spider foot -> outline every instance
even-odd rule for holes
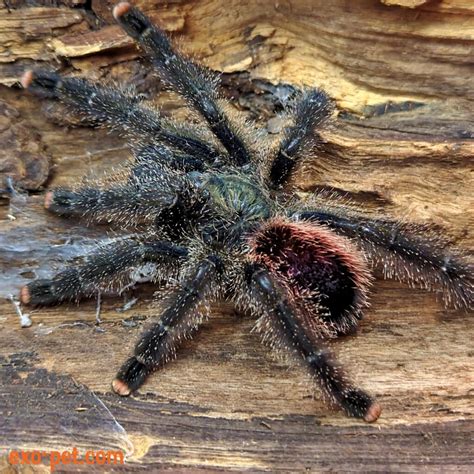
[[[349,389],[343,393],[342,398],[340,402],[344,410],[350,415],[358,418],[362,418],[367,422],[371,423],[376,421],[380,416],[382,409],[379,403],[363,391],[356,389]]]
[[[52,282],[51,280],[43,279],[39,279],[27,284],[20,289],[20,302],[26,305],[50,305],[59,301],[55,293]]]
[[[20,82],[23,88],[27,89],[32,83],[34,79],[34,72],[31,70],[26,70],[23,74],[20,80]]]
[[[121,396],[128,396],[142,385],[151,371],[147,366],[137,360],[136,357],[131,357],[123,364],[112,383],[112,387],[115,393]]]
[[[121,17],[130,11],[132,7],[130,3],[126,2],[121,2],[115,6],[113,10],[113,15],[116,20],[120,19],[120,17]]]
[[[65,190],[57,190],[53,191],[48,191],[45,196],[44,203],[44,207],[49,211],[61,215],[70,214],[74,206],[76,196],[75,193]]]
[[[40,70],[32,71],[34,70],[26,70],[19,81],[24,89],[28,89],[37,95],[43,98],[52,98],[50,99],[58,98],[59,90],[62,85],[62,80],[60,76],[54,72],[50,71]]]
[[[55,189],[57,190],[47,192],[44,201],[44,208],[53,213],[65,216],[75,214],[75,215],[84,213],[88,206],[90,206],[94,199],[97,199],[99,192],[98,190],[88,189],[83,190],[79,193],[63,189]]]

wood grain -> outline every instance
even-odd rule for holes
[[[227,305],[216,305],[199,335],[183,346],[178,359],[153,376],[136,397],[121,400],[110,393],[110,381],[148,318],[159,314],[151,286],[134,290],[124,298],[105,297],[101,309],[102,324],[95,325],[96,301],[29,311],[34,325],[23,330],[8,295],[35,276],[48,276],[109,231],[104,226],[93,228],[47,215],[40,205],[44,188],[75,183],[87,174],[96,176],[123,162],[129,154],[125,142],[101,129],[93,129],[64,114],[54,104],[31,97],[15,86],[23,69],[39,62],[69,74],[133,83],[168,114],[186,117],[183,105],[156,80],[134,46],[113,23],[108,1],[14,1],[0,7],[0,118],[2,187],[6,196],[9,175],[18,191],[0,207],[0,332],[0,467],[9,469],[6,454],[10,449],[121,449],[128,455],[125,466],[113,470],[168,469],[181,472],[214,471],[337,471],[472,472],[474,462],[472,434],[474,427],[473,315],[444,310],[434,296],[393,282],[376,281],[371,307],[357,335],[334,342],[334,348],[354,379],[378,398],[385,410],[376,425],[370,426],[330,410],[313,393],[303,370],[276,359],[252,332],[253,318],[236,314]],[[328,188],[352,198],[369,209],[412,221],[439,225],[452,243],[468,251],[473,246],[474,64],[474,6],[467,0],[420,1],[334,0],[231,1],[213,0],[158,2],[135,1],[178,39],[183,49],[223,73],[224,92],[239,112],[252,118],[272,136],[279,129],[275,114],[288,87],[321,85],[335,100],[340,113],[332,128],[324,132],[333,154],[309,158],[293,180],[305,192]],[[124,313],[119,309],[134,296],[138,303]]]

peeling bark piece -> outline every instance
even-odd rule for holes
[[[50,157],[46,154],[44,145],[39,134],[24,124],[18,122],[19,118],[19,114],[17,110],[5,102],[0,101],[0,142],[2,145],[0,148],[0,176],[2,176],[2,181],[8,177],[12,179],[13,185],[28,190],[38,190],[45,182],[49,176],[50,166]],[[4,181],[0,185],[3,189],[6,187]]]
[[[381,4],[382,3],[389,6],[397,6],[409,8],[416,8],[420,6],[424,5],[430,2],[432,0],[381,0]]]

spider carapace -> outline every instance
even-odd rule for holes
[[[238,308],[256,315],[256,328],[272,347],[295,355],[306,367],[328,401],[342,408],[348,414],[373,422],[380,416],[381,406],[367,393],[353,385],[330,352],[325,340],[353,331],[366,308],[372,269],[380,265],[385,276],[440,292],[446,305],[472,309],[473,293],[472,269],[455,250],[445,250],[443,241],[420,226],[364,215],[363,210],[321,194],[302,201],[288,179],[304,158],[312,154],[314,160],[323,142],[319,131],[332,115],[333,107],[327,95],[319,89],[305,89],[297,94],[286,118],[288,123],[279,142],[269,145],[255,125],[241,121],[218,93],[219,77],[178,52],[162,30],[131,4],[122,1],[114,9],[114,18],[148,55],[157,74],[202,117],[202,125],[185,124],[162,117],[156,109],[144,105],[139,95],[126,88],[96,85],[82,79],[62,77],[48,70],[25,71],[21,81],[24,87],[41,96],[59,100],[72,111],[121,132],[130,143],[132,158],[121,171],[102,181],[74,189],[55,189],[47,192],[44,205],[50,212],[132,227],[134,232],[100,245],[79,264],[72,264],[51,279],[34,280],[21,289],[20,299],[24,304],[47,305],[94,295],[102,288],[124,288],[135,269],[151,264],[153,280],[175,282],[160,318],[149,326],[136,344],[133,355],[123,364],[112,384],[114,392],[126,396],[140,387],[150,373],[173,357],[180,342],[196,331],[203,318],[203,303],[218,299],[231,300]]]

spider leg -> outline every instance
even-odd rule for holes
[[[256,306],[262,310],[266,324],[261,322],[261,326],[266,326],[265,336],[273,340],[274,344],[282,345],[295,352],[301,357],[314,377],[320,385],[325,395],[352,416],[362,418],[368,422],[373,422],[380,416],[381,408],[377,402],[363,391],[355,387],[348,381],[341,368],[336,365],[329,350],[320,339],[315,339],[305,326],[304,321],[290,303],[285,291],[265,268],[256,266],[251,271],[249,279],[252,296],[255,300]]]
[[[321,138],[315,129],[327,120],[331,114],[333,109],[327,96],[323,91],[316,89],[311,89],[304,92],[294,108],[293,121],[293,125],[287,128],[276,156],[271,164],[270,168],[269,179],[272,187],[276,188],[282,186],[286,183],[299,160],[310,152],[314,146],[321,142]]]
[[[186,257],[188,252],[186,248],[164,241],[150,239],[141,241],[130,239],[124,239],[104,245],[86,257],[85,262],[76,266],[71,266],[51,279],[39,279],[31,282],[22,288],[20,292],[20,301],[25,304],[32,305],[51,305],[68,300],[73,300],[92,295],[105,283],[135,266],[149,262],[152,262],[166,266],[178,265]]]
[[[180,171],[186,173],[196,171],[203,172],[205,169],[205,162],[198,158],[187,154],[175,153],[169,148],[159,145],[148,144],[141,147],[135,152],[136,162],[132,170],[132,181],[134,177],[140,181],[146,180],[149,174],[150,166],[157,167],[157,163],[165,163],[166,168]],[[168,172],[165,168],[163,171]]]
[[[140,104],[140,100],[136,97],[117,88],[96,86],[81,78],[67,78],[50,71],[35,71],[27,70],[21,80],[23,87],[40,96],[59,100],[81,115],[98,123],[106,125],[113,129],[117,129],[138,140],[157,145],[164,145],[207,162],[211,162],[220,155],[218,151],[192,134],[186,135],[166,127],[157,112]],[[170,157],[165,155],[157,155],[156,159]]]
[[[293,218],[321,223],[357,241],[375,263],[383,265],[383,273],[386,278],[393,278],[413,284],[417,284],[426,289],[431,290],[441,289],[444,302],[447,306],[470,309],[474,306],[474,271],[473,266],[463,261],[454,251],[446,251],[441,240],[423,228],[394,221],[373,219],[355,215],[344,215],[324,210],[310,210],[294,213]]]
[[[70,217],[76,216],[94,221],[131,225],[146,222],[153,222],[162,211],[175,206],[183,195],[174,187],[160,186],[160,181],[138,184],[129,182],[106,189],[100,189],[93,187],[86,187],[75,190],[71,190],[63,188],[58,188],[47,192],[45,198],[44,205],[47,210],[58,215]]]
[[[87,219],[93,222],[105,222],[126,227],[135,227],[142,224],[152,225],[159,232],[163,232],[171,239],[180,239],[186,231],[192,229],[193,223],[205,217],[209,197],[204,193],[192,182],[182,175],[170,175],[164,180],[153,177],[152,172],[159,172],[154,164],[151,168],[145,163],[141,163],[139,167],[135,167],[134,172],[126,182],[107,189],[100,189],[89,187],[73,190],[59,188],[46,193],[45,200],[45,208],[53,213],[67,217],[78,217]]]
[[[151,22],[143,13],[126,2],[121,2],[114,9],[113,13],[115,18],[129,36],[135,39],[151,58],[153,64],[161,76],[195,108],[207,121],[211,130],[224,146],[231,158],[239,165],[243,165],[251,161],[248,149],[225,114],[218,102],[217,79],[211,76],[209,72],[183,56],[174,49],[165,33]]]
[[[159,322],[154,324],[146,331],[142,335],[135,347],[134,355],[123,364],[112,384],[113,390],[120,395],[125,396],[138,389],[144,382],[148,374],[174,357],[178,344],[196,330],[202,318],[196,308],[210,292],[216,282],[216,278],[221,272],[222,262],[216,257],[210,256],[197,264],[172,297],[168,307],[163,313]]]

